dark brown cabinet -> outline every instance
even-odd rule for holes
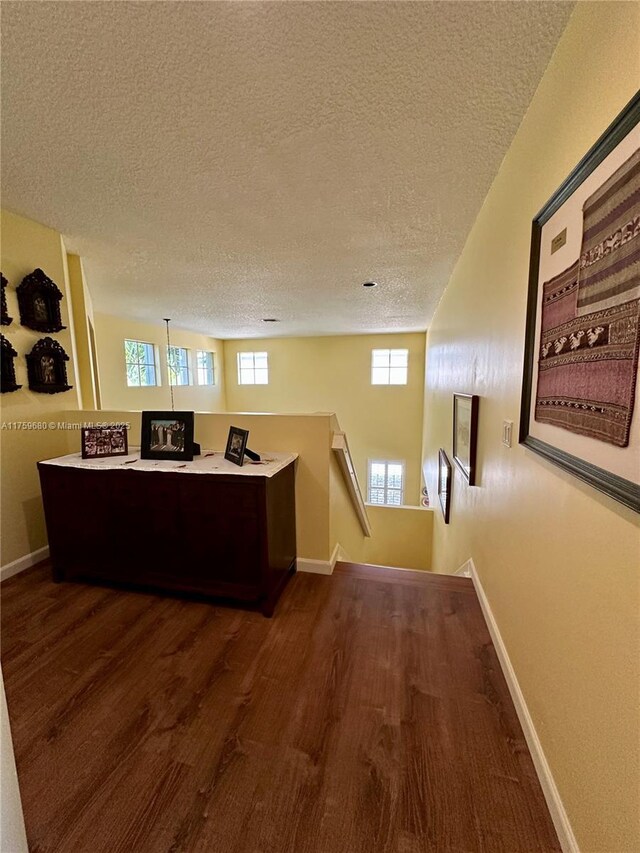
[[[294,461],[270,477],[149,471],[118,468],[101,470],[44,463],[38,463],[54,576],[55,580],[81,579],[123,583],[170,591],[177,591],[235,600],[259,606],[266,615],[271,615],[278,597],[295,566],[296,554]]]

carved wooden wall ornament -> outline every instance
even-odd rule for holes
[[[66,363],[70,358],[58,342],[49,337],[45,337],[37,342],[30,353],[26,356],[29,386],[32,391],[52,394],[66,391],[72,388],[67,381]]]
[[[21,283],[16,289],[20,314],[20,321],[22,325],[40,332],[57,332],[67,328],[61,323],[60,302],[64,296],[57,286],[41,269],[37,268],[23,279]]]
[[[22,386],[17,384],[16,380],[14,360],[18,354],[9,341],[2,335],[0,335],[0,364],[1,368],[0,387],[0,393],[6,393],[18,390]]]
[[[7,325],[11,324],[13,318],[8,316],[8,311],[5,290],[8,284],[8,282],[4,275],[0,273],[1,285],[1,304],[0,325]]]

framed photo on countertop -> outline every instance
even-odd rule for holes
[[[229,431],[225,454],[225,459],[239,466],[243,465],[249,431],[237,427],[231,426]]]
[[[189,412],[157,411],[153,412],[142,412],[141,449],[141,459],[192,461],[194,454],[194,444],[193,440],[194,426],[194,412]]]
[[[81,428],[81,454],[83,459],[103,458],[107,457],[124,456],[128,454],[127,426],[110,426],[106,427],[95,427]]]

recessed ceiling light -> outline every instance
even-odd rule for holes
[[[377,286],[377,282],[371,281],[366,281],[368,282],[364,282],[362,286],[365,287],[370,288],[375,287]]]
[[[261,321],[271,323],[279,322],[279,319],[275,318],[263,318],[263,320]]]

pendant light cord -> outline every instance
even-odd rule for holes
[[[166,324],[166,331],[167,339],[168,357],[169,379],[170,394],[171,396],[171,408],[172,412],[175,411],[174,403],[174,399],[173,384],[171,380],[171,348],[169,331],[169,327],[170,319],[164,317],[164,321]]]

